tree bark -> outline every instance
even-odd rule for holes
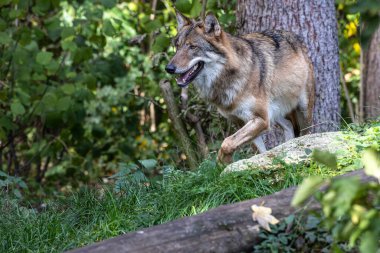
[[[363,108],[362,108],[364,119],[374,119],[380,116],[380,26],[373,35],[369,44],[368,48],[363,50],[362,75],[362,93],[363,91],[362,102]]]
[[[195,169],[197,166],[197,156],[187,132],[185,127],[180,117],[179,110],[176,103],[173,92],[170,85],[170,82],[166,80],[161,80],[159,85],[164,99],[167,106],[168,113],[169,117],[172,122],[174,127],[174,131],[176,134],[187,157],[187,161],[191,169]]]
[[[339,128],[340,120],[340,109],[339,105],[340,95],[340,87],[339,83],[340,75],[337,24],[334,0],[238,0],[237,7],[237,22],[239,34],[244,34],[259,31],[279,29],[291,31],[300,36],[307,46],[309,55],[313,63],[316,85],[316,96],[315,105],[313,113],[313,132],[335,131]],[[275,143],[278,138],[271,134],[266,144],[270,146],[277,145],[280,143]]]

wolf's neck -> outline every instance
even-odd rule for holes
[[[215,84],[224,70],[225,66],[223,61],[218,61],[216,62],[212,62],[208,63],[206,62],[204,66],[204,70],[202,72],[195,81],[195,86],[197,89],[200,95],[203,99],[210,100],[214,91],[216,85]]]
[[[247,82],[246,77],[241,71],[233,69],[229,69],[225,64],[219,63],[215,63],[210,67],[205,69],[196,80],[195,85],[201,97],[206,100],[212,103],[218,107],[226,108],[233,104],[237,96],[243,91],[242,89],[246,86],[245,83]]]

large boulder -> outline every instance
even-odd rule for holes
[[[317,133],[303,136],[293,139],[274,148],[262,154],[256,155],[248,159],[244,159],[231,164],[225,168],[224,173],[234,172],[239,171],[258,168],[266,168],[273,167],[273,159],[277,157],[289,164],[304,162],[309,162],[311,158],[311,150],[318,149],[337,154],[339,159],[339,156],[344,155],[352,145],[352,144],[344,138],[344,132],[326,132],[324,133]]]

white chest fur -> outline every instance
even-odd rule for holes
[[[228,111],[221,109],[223,108],[218,108],[218,111],[223,117],[228,118],[237,118],[243,121],[243,122],[247,122],[252,119],[254,115],[255,99],[253,96],[252,97],[246,98],[238,103],[238,104],[232,111]]]

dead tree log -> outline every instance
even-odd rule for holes
[[[185,115],[185,118],[187,122],[195,128],[195,130],[197,138],[197,145],[202,155],[202,158],[206,158],[208,154],[208,149],[204,133],[201,124],[201,122],[198,116],[189,112],[188,109],[188,88],[186,87],[187,88],[182,88],[181,93],[181,107],[182,111]]]
[[[257,224],[252,219],[251,205],[261,205],[263,202],[266,207],[272,208],[272,213],[276,218],[281,219],[301,210],[295,210],[290,204],[295,191],[297,187],[293,187],[268,196],[228,205],[221,206],[201,214],[133,232],[71,251],[69,253],[110,253],[137,252],[141,253],[150,252],[187,252],[191,253],[196,252],[251,252],[254,244],[259,242]],[[365,175],[363,170],[347,173],[346,176],[359,176],[364,183],[375,179]],[[315,202],[310,202],[304,209],[311,210],[319,209],[319,205]]]
[[[164,99],[166,104],[169,117],[173,124],[175,132],[187,157],[188,162],[190,169],[195,169],[197,166],[197,157],[195,152],[192,146],[191,141],[189,137],[185,127],[180,117],[179,111],[177,105],[175,101],[174,95],[170,85],[170,82],[166,80],[161,80],[159,85]]]

